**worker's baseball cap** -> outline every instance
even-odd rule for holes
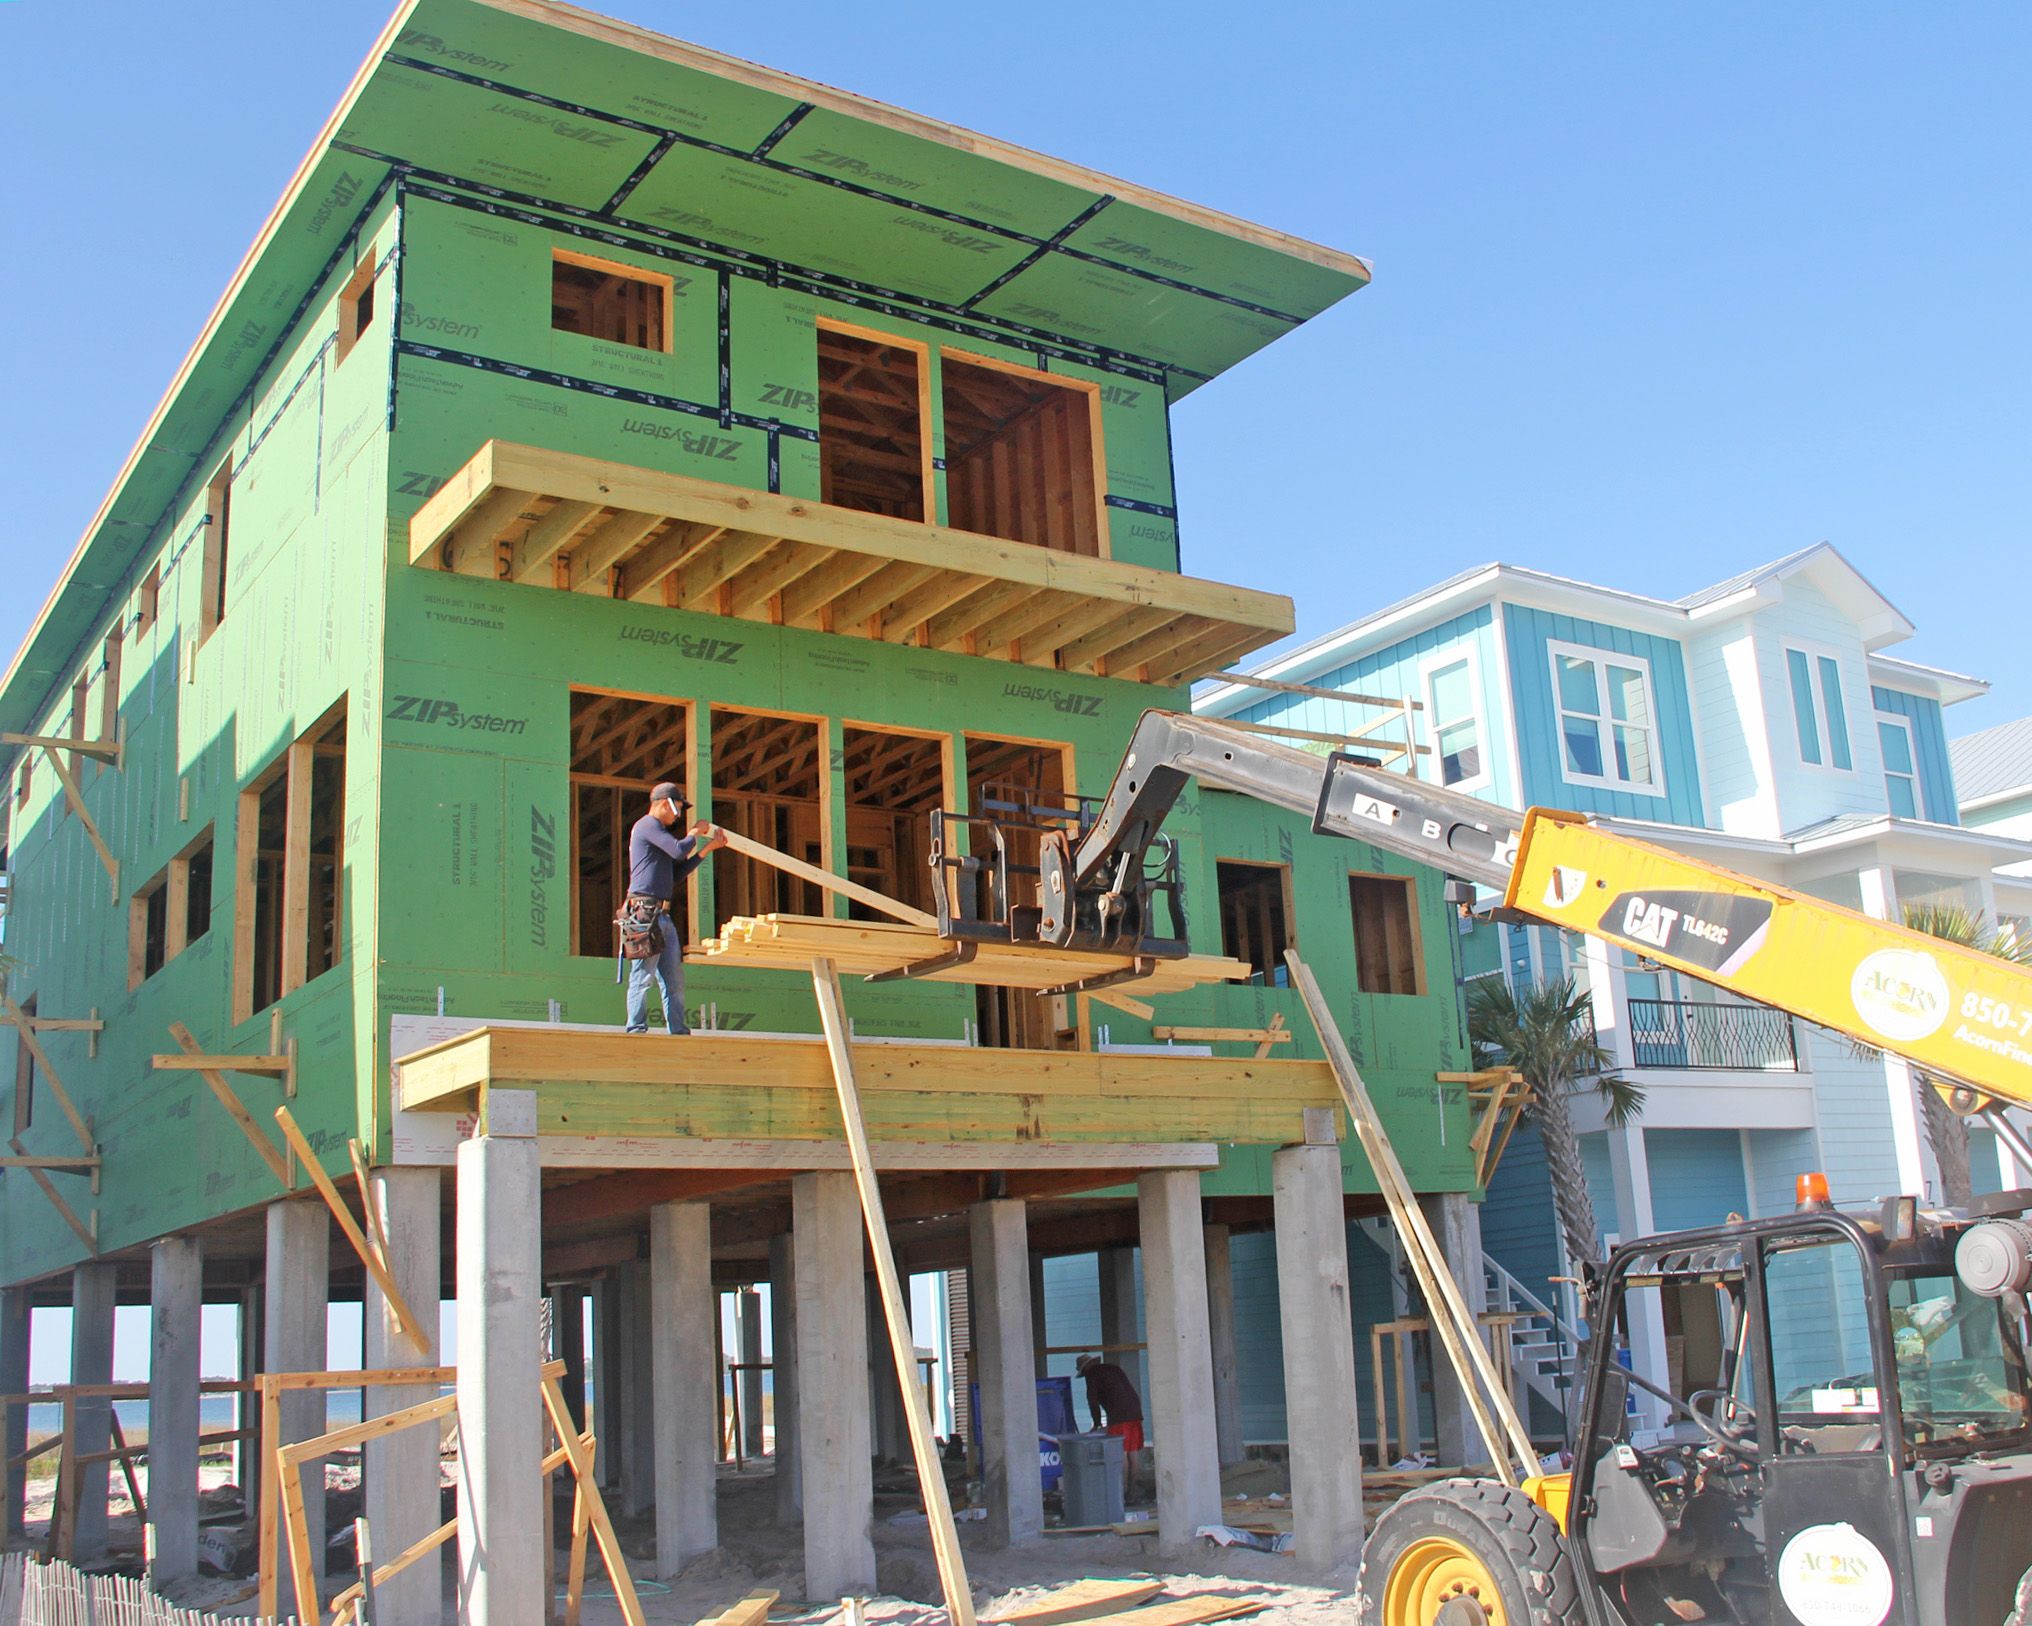
[[[651,792],[651,803],[668,800],[681,809],[688,808],[690,804],[683,794],[679,786],[671,782],[659,782]]]

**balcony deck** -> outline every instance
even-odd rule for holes
[[[410,563],[425,568],[1014,662],[1039,668],[1169,685],[1188,682],[1294,630],[1294,607],[1287,597],[1112,561],[597,459],[490,440],[411,518]]]
[[[951,1044],[856,1040],[852,1051],[870,1139],[877,1143],[997,1144],[1035,1149],[1044,1144],[1248,1143],[1278,1145],[1306,1140],[1306,1108],[1340,1109],[1337,1086],[1325,1061],[975,1048]],[[827,1051],[822,1038],[703,1034],[675,1037],[555,1028],[483,1027],[400,1058],[396,1103],[402,1110],[458,1115],[482,1111],[492,1087],[536,1093],[538,1134],[543,1136],[738,1142],[839,1142],[843,1133]]]

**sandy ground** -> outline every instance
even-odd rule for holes
[[[1353,1572],[1309,1573],[1289,1556],[1203,1542],[1185,1554],[1161,1559],[1153,1535],[1052,1536],[1016,1549],[996,1549],[978,1522],[962,1521],[959,1531],[977,1611],[985,1622],[1056,1586],[1084,1578],[1147,1577],[1163,1579],[1165,1599],[1204,1593],[1264,1599],[1265,1609],[1247,1618],[1271,1626],[1346,1626],[1352,1615]],[[649,1622],[695,1622],[724,1608],[754,1588],[772,1588],[782,1594],[771,1621],[816,1626],[842,1615],[840,1599],[804,1600],[798,1530],[775,1523],[775,1486],[768,1463],[722,1472],[719,1507],[721,1549],[696,1561],[671,1583],[650,1581],[654,1523],[648,1518],[615,1520]],[[877,1490],[874,1531],[879,1595],[865,1606],[869,1626],[937,1626],[946,1619],[929,1534],[912,1493],[899,1482],[894,1490]],[[177,1593],[179,1603],[231,1615],[252,1615],[255,1601],[248,1578],[207,1577]],[[588,1562],[585,1626],[620,1626],[622,1618],[596,1554]],[[1229,1474],[1228,1493],[1261,1499],[1284,1490],[1283,1469],[1277,1465],[1252,1462]],[[356,1506],[352,1472],[333,1469],[329,1507],[334,1529]],[[112,1525],[114,1547],[134,1547],[137,1534],[122,1488]],[[31,1522],[47,1515],[48,1493],[31,1505]],[[456,1618],[447,1565],[446,1620]],[[568,1501],[560,1497],[558,1528],[568,1530]],[[353,1578],[336,1574],[331,1591]]]

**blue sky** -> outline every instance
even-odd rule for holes
[[[2032,556],[2032,277],[2032,7],[1998,4],[1120,6],[1033,0],[1018,23],[997,8],[934,5],[711,7],[605,0],[628,19],[943,117],[1371,257],[1376,283],[1193,398],[1177,414],[1186,568],[1292,594],[1309,635],[1491,557],[1671,596],[1818,539],[1833,540],[1921,629],[1901,653],[1991,678],[1994,694],[1953,713],[1956,733],[2032,710],[2021,650]],[[0,6],[0,52],[17,65],[0,118],[7,142],[13,252],[0,258],[0,468],[11,502],[0,536],[0,646],[11,652],[158,395],[387,13],[387,0],[322,0],[315,6],[17,2]]]

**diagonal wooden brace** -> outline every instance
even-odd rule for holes
[[[294,1188],[286,1159],[261,1128],[222,1074],[215,1068],[199,1067],[199,1074],[286,1191]],[[170,1024],[170,1033],[187,1056],[202,1056],[196,1040],[185,1025],[179,1022]]]

